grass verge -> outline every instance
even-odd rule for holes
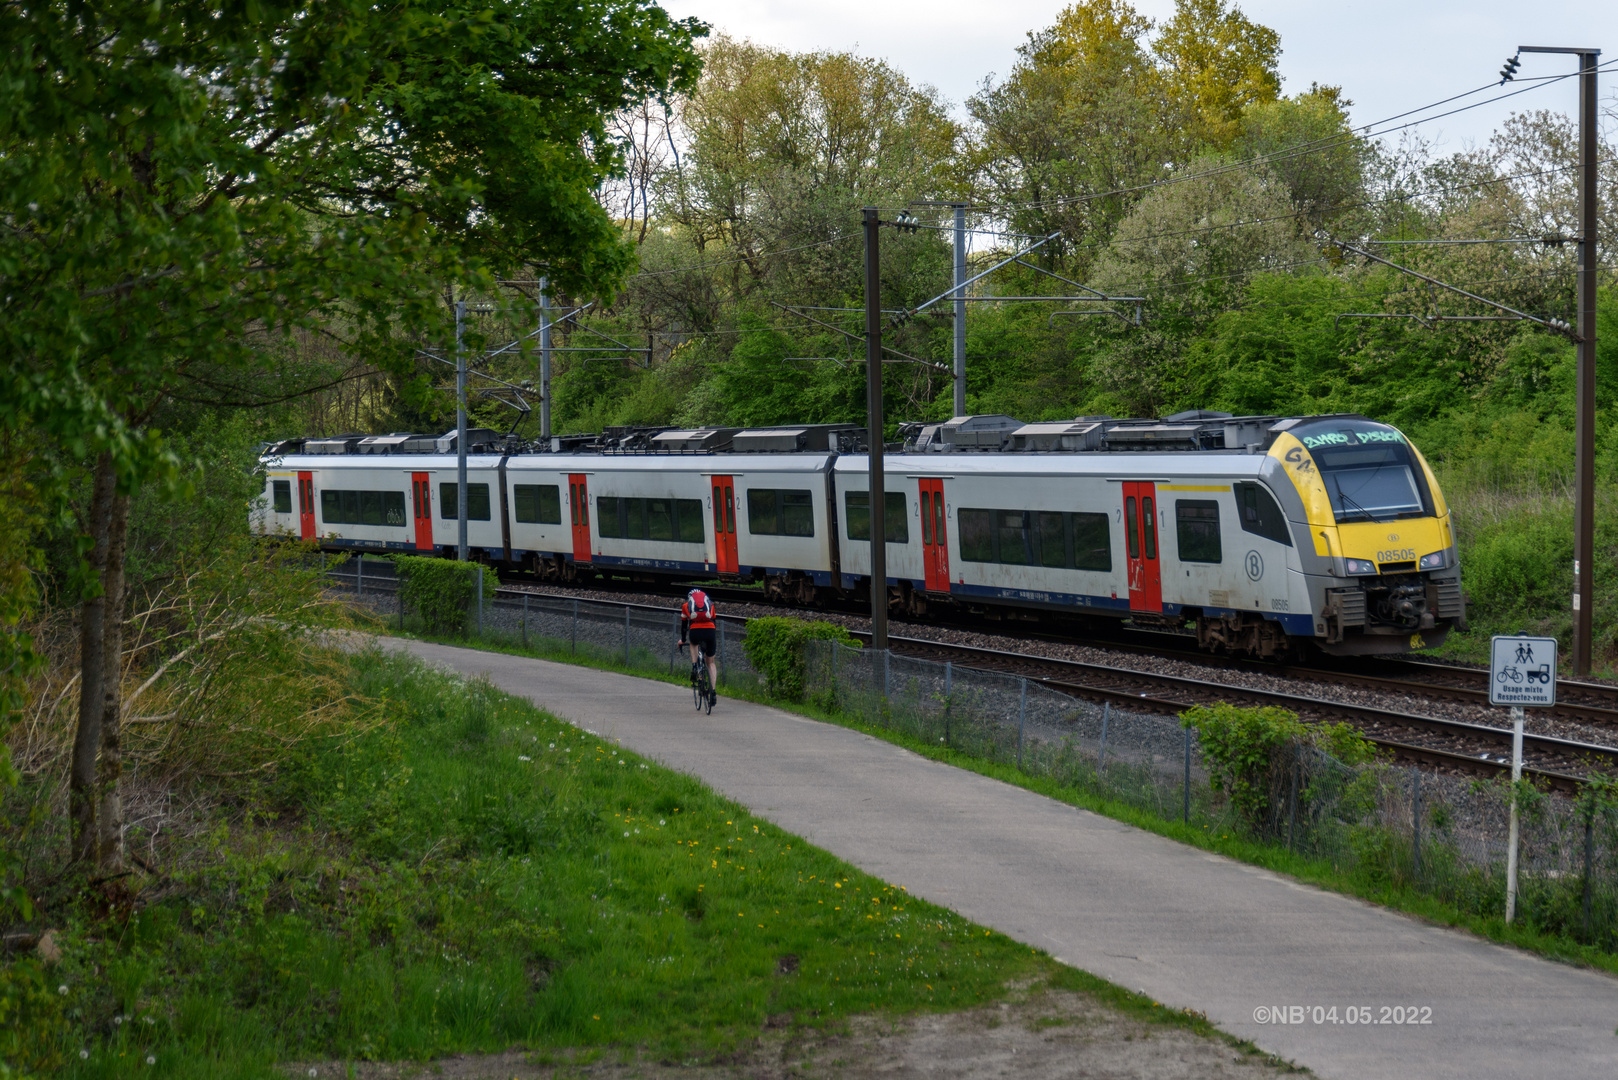
[[[1359,898],[1443,926],[1465,930],[1492,941],[1517,947],[1557,960],[1618,974],[1618,956],[1572,940],[1507,924],[1502,916],[1484,918],[1448,904],[1407,884],[1342,870],[1330,862],[1302,855],[1273,844],[1258,842],[1235,832],[1216,834],[1019,771],[1014,766],[984,761],[951,748],[943,748],[810,703],[777,701],[758,691],[728,687],[721,694],[774,707],[862,732],[934,760],[984,775],[1211,852],[1279,873],[1318,887]],[[493,634],[475,643],[463,638],[406,635],[439,643],[573,663],[684,686],[687,678],[625,665],[619,661],[537,643],[527,647]]]
[[[463,681],[402,657],[366,652],[352,658],[354,692],[384,705],[391,721],[354,738],[308,744],[276,779],[203,824],[173,875],[140,883],[137,903],[109,912],[56,904],[54,944],[62,950],[28,1016],[53,1038],[35,1064],[69,1077],[281,1075],[278,1060],[415,1059],[511,1048],[635,1047],[668,1062],[712,1058],[771,1023],[824,1025],[859,1013],[952,1010],[998,999],[1009,984],[1081,990],[1132,1017],[1220,1038],[1253,1055],[1257,1049],[1217,1032],[1201,1015],[1174,1012],[889,886],[762,820],[700,785],[482,683]],[[20,985],[32,958],[4,969]]]

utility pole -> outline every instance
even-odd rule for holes
[[[1568,53],[1579,58],[1580,188],[1577,289],[1576,431],[1574,580],[1572,602],[1573,626],[1573,672],[1577,677],[1590,673],[1592,650],[1595,491],[1596,293],[1598,256],[1597,149],[1597,68],[1600,49],[1562,47],[1520,46],[1518,53]]]
[[[467,364],[463,341],[466,302],[462,300],[455,304],[456,324],[455,330],[457,387],[457,497],[456,512],[458,527],[457,559],[464,563],[468,557],[467,500],[467,423],[466,400]]]
[[[542,277],[540,284],[540,303],[541,315],[540,338],[540,390],[541,394],[540,411],[541,437],[548,440],[552,436],[551,421],[551,329],[549,300],[547,291],[549,282]]]
[[[879,267],[879,211],[872,206],[862,209],[865,240],[865,323],[867,374],[867,415],[868,487],[870,531],[870,588],[872,649],[885,651],[888,647],[888,608],[886,561],[883,421],[880,282]]]
[[[966,412],[965,394],[966,292],[964,285],[966,277],[966,243],[965,204],[956,203],[954,207],[954,283],[956,290],[954,306],[954,416],[964,416]]]

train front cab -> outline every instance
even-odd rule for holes
[[[1282,421],[1269,451],[1270,486],[1281,496],[1294,531],[1315,622],[1314,642],[1325,652],[1344,655],[1400,653],[1439,645],[1452,627],[1465,628],[1464,602],[1450,512],[1427,461],[1399,430],[1356,415]]]

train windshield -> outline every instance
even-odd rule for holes
[[[1391,428],[1365,421],[1336,421],[1294,432],[1306,446],[1320,473],[1338,522],[1379,521],[1426,516],[1432,513],[1426,482],[1402,434]]]

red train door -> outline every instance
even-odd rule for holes
[[[586,474],[569,474],[570,508],[574,558],[575,562],[588,563],[592,562],[590,527],[589,522],[589,500]]]
[[[925,589],[932,591],[949,591],[950,584],[945,505],[942,478],[921,478],[919,513],[923,546]]]
[[[1161,612],[1162,596],[1155,499],[1155,484],[1151,482],[1124,482],[1123,489],[1130,610]]]
[[[300,471],[298,475],[300,534],[301,539],[313,539],[316,534],[315,507],[312,471]]]
[[[414,472],[412,476],[412,489],[415,529],[416,550],[431,550],[433,546],[432,509],[429,474],[425,472]]]
[[[717,571],[721,573],[739,573],[738,551],[735,526],[735,503],[733,478],[729,476],[713,476],[711,480]]]

